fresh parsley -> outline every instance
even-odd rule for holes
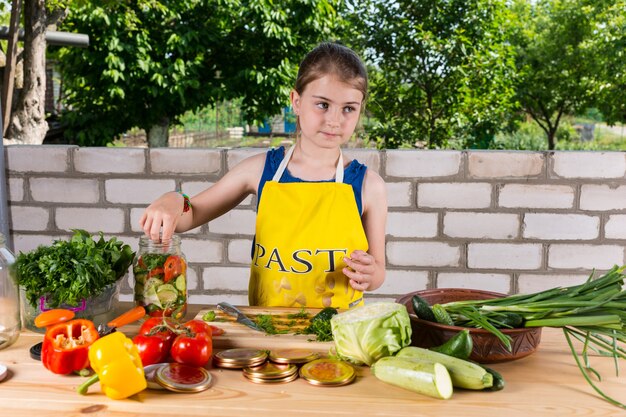
[[[41,245],[34,250],[26,253],[20,253],[17,257],[15,265],[17,280],[20,287],[25,290],[27,300],[34,308],[40,296],[46,296],[48,306],[54,308],[62,304],[78,305],[81,300],[99,295],[104,289],[124,276],[134,259],[135,254],[130,247],[114,237],[106,241],[100,231],[98,240],[94,240],[88,232],[80,229],[72,229],[74,233],[70,240],[55,240],[51,246]]]

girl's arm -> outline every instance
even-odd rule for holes
[[[183,213],[184,200],[182,195],[177,192],[169,192],[164,194],[147,207],[140,220],[140,225],[145,234],[155,241],[161,239],[168,240],[174,232],[182,232],[192,229],[210,221],[224,214],[239,204],[247,195],[256,193],[265,162],[265,154],[258,154],[244,160],[229,171],[218,181],[212,186],[191,198],[191,208],[188,212]]]
[[[371,291],[377,289],[383,284],[385,277],[385,240],[387,213],[387,206],[386,187],[382,178],[376,173],[368,169],[364,180],[363,191],[363,210],[362,219],[369,246],[368,252],[356,250],[345,260],[349,268],[344,268],[343,273],[350,278],[350,282],[353,288],[360,291]]]

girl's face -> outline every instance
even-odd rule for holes
[[[313,81],[307,85],[301,95],[295,91],[291,91],[291,100],[294,111],[299,117],[301,139],[311,141],[318,146],[324,148],[338,147],[348,141],[352,135],[359,119],[363,97],[362,92],[339,80],[334,75],[327,75],[323,77]]]

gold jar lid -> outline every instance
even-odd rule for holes
[[[277,364],[270,362],[266,362],[259,366],[243,368],[243,372],[246,377],[264,379],[278,379],[290,377],[298,371],[297,366],[292,364]]]
[[[293,373],[293,374],[286,377],[280,378],[269,379],[252,377],[245,374],[244,374],[248,380],[254,383],[261,384],[277,384],[291,382],[298,378],[298,372]]]
[[[176,363],[169,363],[169,364],[158,368],[155,373],[154,380],[161,386],[170,391],[187,393],[204,391],[210,387],[212,380],[211,374],[204,368]]]
[[[302,366],[299,373],[301,377],[311,384],[319,386],[340,386],[349,384],[355,379],[356,375],[354,367],[344,361],[333,359],[318,359],[307,363]]]
[[[269,358],[272,362],[284,364],[301,364],[309,362],[319,358],[320,354],[312,350],[304,349],[282,349],[272,350],[269,355]]]
[[[213,358],[214,365],[226,368],[241,368],[262,365],[266,360],[268,355],[266,351],[257,349],[239,348],[235,348],[233,349],[229,349],[216,353]]]

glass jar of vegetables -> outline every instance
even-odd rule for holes
[[[15,258],[11,251],[5,245],[5,237],[0,233],[0,350],[9,346],[15,342],[19,335],[21,327],[20,315],[19,292],[13,266]]]
[[[147,237],[140,238],[138,252],[133,266],[134,280],[134,295],[135,303],[145,307],[147,313],[152,316],[166,316],[176,318],[181,318],[185,316],[187,305],[187,290],[186,275],[187,265],[185,257],[181,250],[181,241],[179,236],[174,235],[169,241],[156,242]]]

